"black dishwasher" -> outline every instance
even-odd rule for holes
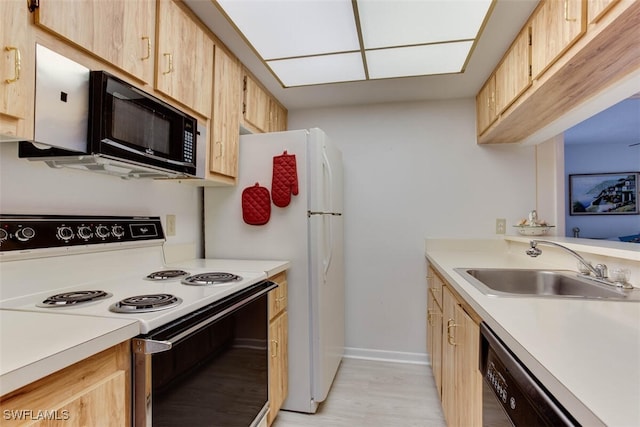
[[[480,328],[481,335],[480,352],[480,370],[483,376],[483,397],[482,414],[484,427],[517,426],[576,426],[580,425],[555,399],[524,366],[485,323],[481,323]]]

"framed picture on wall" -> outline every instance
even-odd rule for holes
[[[569,197],[570,215],[605,215],[638,214],[638,190],[639,172],[628,172],[624,173],[580,174],[569,174]]]

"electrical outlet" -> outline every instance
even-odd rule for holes
[[[166,228],[167,228],[166,232],[167,236],[175,236],[176,234],[176,215],[172,214],[168,214],[167,216],[166,214]]]
[[[505,234],[506,232],[506,219],[502,218],[498,218],[496,219],[495,228],[495,233],[498,234]]]

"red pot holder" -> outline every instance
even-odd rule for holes
[[[268,189],[259,185],[259,183],[255,183],[255,185],[244,189],[242,193],[242,212],[244,222],[250,225],[264,225],[270,220],[271,204],[270,195]]]
[[[280,207],[284,207],[288,206],[291,200],[291,195],[297,195],[299,191],[298,186],[296,159],[295,155],[289,154],[285,150],[282,155],[273,157],[273,167],[272,180],[271,195],[274,205]]]

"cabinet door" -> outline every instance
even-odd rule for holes
[[[455,345],[455,388],[454,392],[457,421],[454,425],[465,426],[482,426],[482,376],[478,368],[479,348],[479,327],[463,309],[460,305],[455,305],[455,328],[451,331]]]
[[[588,0],[587,11],[588,9],[588,23],[593,23],[598,21],[609,9],[612,6],[620,0]]]
[[[205,33],[177,3],[172,0],[158,0],[158,37],[156,54],[157,58],[156,89],[168,96],[202,114],[206,117],[210,117],[212,104],[213,70],[213,63],[214,47],[212,39]]]
[[[532,40],[532,71],[533,79],[537,78],[549,67],[572,45],[586,32],[585,5],[585,0],[543,0],[542,6],[535,12],[531,22]]]
[[[428,354],[429,354],[434,378],[438,394],[441,395],[442,389],[442,317],[443,319],[442,311],[436,301],[431,288],[428,292],[427,330],[427,334]]]
[[[268,424],[271,425],[282,405],[288,392],[288,314],[285,310],[270,324],[269,331],[270,348],[269,367],[269,405]]]
[[[456,367],[455,363],[456,345],[455,339],[453,335],[455,326],[456,300],[446,286],[443,290],[443,320],[442,329],[443,333],[442,342],[442,389],[441,391],[443,412],[448,425],[455,426],[459,426],[457,415],[455,387],[455,371]]]
[[[443,326],[442,375],[442,401],[444,414],[448,425],[455,426],[481,426],[482,422],[482,377],[478,368],[479,346],[479,327],[463,309],[457,301],[455,296],[445,287],[443,293]]]
[[[530,27],[525,27],[517,37],[500,64],[496,70],[495,76],[496,108],[496,114],[499,115],[513,103],[531,84],[530,71]]]
[[[79,1],[61,0],[41,0],[35,16],[35,23],[70,41],[147,83],[152,82],[154,69],[155,18],[155,0],[112,0],[108,1],[98,0]]]
[[[0,5],[0,16],[2,16],[2,24],[0,28],[0,140],[6,140],[18,137],[33,138],[33,115],[35,63],[34,33],[28,24],[30,16],[25,2],[21,0],[1,0]]]
[[[287,128],[287,110],[273,98],[270,98],[269,109],[270,122],[269,127],[269,132],[274,132],[285,131]]]
[[[42,420],[28,425],[47,426],[54,424],[74,427],[108,425],[128,427],[131,423],[131,351],[129,342],[124,342],[31,383],[0,398],[0,412],[4,413],[29,411],[36,415],[40,411],[47,410],[58,418],[58,422],[54,423],[50,420]],[[25,419],[12,418],[3,420],[3,425],[25,425]]]
[[[477,131],[478,135],[480,135],[497,119],[496,108],[496,99],[495,95],[496,85],[496,79],[494,74],[487,81],[476,97]]]
[[[242,89],[242,72],[241,65],[237,59],[216,46],[215,48],[214,65],[213,109],[211,146],[210,155],[210,172],[233,177],[237,177],[239,135]]]
[[[245,74],[244,81],[244,100],[243,115],[245,122],[260,132],[268,132],[270,128],[270,95],[250,76]]]

